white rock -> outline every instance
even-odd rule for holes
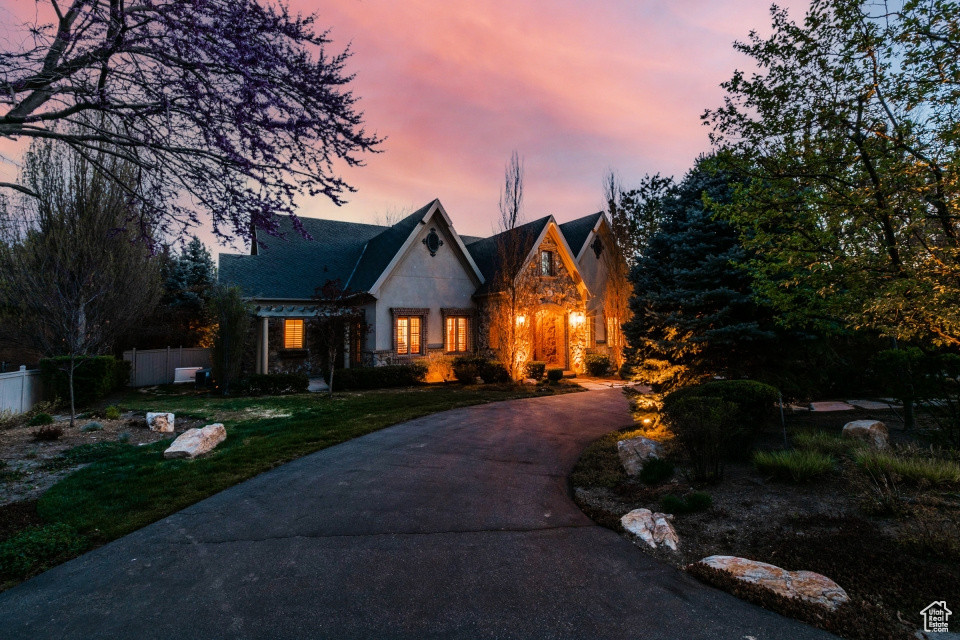
[[[662,447],[658,442],[644,437],[637,437],[618,442],[618,453],[622,463],[628,475],[633,476],[639,474],[647,460],[651,458],[660,458],[662,454]]]
[[[867,420],[858,420],[847,423],[843,428],[842,433],[843,437],[855,438],[869,442],[877,449],[885,449],[888,445],[888,430],[885,424],[879,421]]]
[[[148,412],[146,415],[146,422],[151,431],[165,433],[174,433],[174,423],[175,415],[172,413],[158,413]]]
[[[213,449],[226,438],[226,431],[223,424],[215,423],[200,429],[194,428],[188,430],[178,437],[164,453],[164,458],[193,458],[206,453]]]
[[[628,513],[620,519],[624,529],[646,543],[652,548],[656,548],[662,544],[675,551],[678,549],[679,539],[672,525],[669,521],[674,517],[670,514],[654,513],[647,509],[637,509]]]
[[[702,559],[700,563],[710,567],[724,571],[742,581],[759,585],[788,598],[798,598],[834,610],[849,600],[848,595],[838,584],[823,575],[807,571],[788,571],[770,564],[737,557],[716,555]]]

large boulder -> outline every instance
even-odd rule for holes
[[[174,423],[175,415],[172,413],[147,412],[146,417],[147,425],[151,431],[163,433],[174,433]]]
[[[661,544],[676,552],[679,543],[679,539],[670,521],[673,517],[672,515],[652,512],[648,509],[637,509],[628,513],[621,518],[621,523],[625,530],[655,549]]]
[[[847,423],[843,428],[842,433],[843,437],[860,439],[869,443],[877,449],[885,449],[888,445],[889,437],[888,430],[885,424],[881,422],[872,420],[858,420]]]
[[[701,559],[701,564],[726,572],[739,580],[761,586],[788,598],[796,598],[834,610],[850,599],[845,591],[833,581],[823,575],[808,571],[788,571],[774,565],[738,557],[717,555]]]
[[[657,442],[648,438],[641,437],[618,441],[618,453],[625,470],[628,475],[633,476],[639,474],[647,460],[651,458],[660,458],[662,454],[662,446]]]
[[[164,453],[164,458],[194,458],[209,452],[226,439],[226,431],[223,424],[215,423],[200,429],[196,428],[190,429],[178,437]]]

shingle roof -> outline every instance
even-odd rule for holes
[[[574,259],[579,255],[590,233],[600,218],[604,215],[603,212],[599,212],[558,225],[560,230],[574,254]]]
[[[385,229],[368,243],[358,264],[355,272],[349,282],[345,281],[347,288],[353,291],[368,291],[377,280],[416,227],[436,201],[435,200],[411,214],[394,225]]]
[[[219,281],[239,286],[247,297],[289,299],[310,299],[316,288],[329,279],[338,279],[346,284],[356,266],[366,243],[389,229],[381,226],[342,221],[301,217],[301,221],[313,240],[304,240],[292,226],[289,217],[283,215],[280,220],[280,232],[286,234],[286,239],[271,236],[261,237],[262,246],[257,256],[247,255],[219,254]]]
[[[522,225],[512,230],[473,242],[466,246],[485,279],[485,283],[477,290],[478,294],[488,293],[494,280],[499,243],[501,238],[511,243],[518,242],[522,244],[524,254],[528,253],[550,219],[550,215]]]

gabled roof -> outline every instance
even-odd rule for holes
[[[322,285],[328,279],[339,279],[344,283],[348,282],[359,262],[365,245],[388,229],[382,226],[332,220],[301,217],[300,221],[314,240],[305,241],[293,227],[288,216],[279,216],[280,232],[287,237],[260,236],[261,246],[259,255],[219,254],[219,281],[239,286],[246,296],[265,299],[310,299],[314,294],[315,288]]]
[[[466,246],[484,277],[485,283],[478,289],[477,294],[488,293],[495,274],[500,241],[504,240],[512,245],[516,242],[522,246],[524,255],[533,249],[534,244],[541,236],[545,228],[552,218],[551,216],[546,216],[497,235],[475,241]]]
[[[583,250],[584,245],[589,238],[591,233],[599,221],[604,216],[603,212],[599,212],[558,225],[575,257],[579,258]]]
[[[385,229],[368,243],[358,263],[355,271],[349,281],[345,281],[346,288],[352,291],[369,291],[413,232],[417,229],[420,222],[437,200],[435,200],[406,217],[394,225]]]
[[[219,278],[222,282],[238,285],[246,296],[267,300],[306,300],[312,297],[316,289],[329,279],[340,279],[346,290],[353,292],[374,293],[419,232],[420,225],[429,219],[439,219],[450,231],[456,251],[479,284],[485,279],[457,233],[439,201],[435,200],[389,227],[314,218],[299,218],[314,241],[305,240],[294,230],[289,217],[280,216],[280,233],[290,238],[268,236],[263,239],[259,255],[220,254]]]

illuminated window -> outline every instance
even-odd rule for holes
[[[284,347],[287,349],[303,349],[303,343],[304,321],[301,319],[286,319],[284,325]]]
[[[412,355],[421,353],[421,317],[417,316],[398,316],[396,319],[396,342],[398,355]]]
[[[594,348],[596,345],[595,326],[596,318],[594,315],[587,318],[585,327],[586,329],[586,338],[587,348]]]
[[[466,352],[468,349],[469,319],[466,317],[446,317],[445,347],[445,351],[450,352]]]
[[[541,251],[540,258],[540,267],[541,275],[548,276],[554,276],[554,254],[550,251]]]

